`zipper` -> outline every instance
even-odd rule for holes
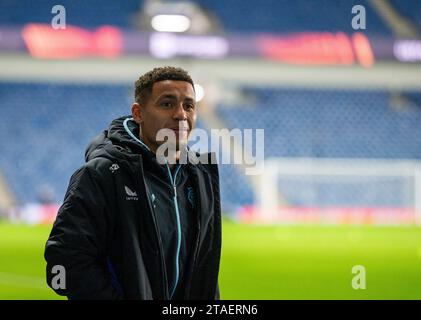
[[[147,196],[147,201],[150,211],[152,214],[152,218],[154,226],[155,231],[155,235],[157,239],[158,244],[158,248],[161,259],[161,265],[162,271],[161,269],[163,280],[163,290],[165,299],[168,299],[169,294],[168,291],[168,287],[167,283],[168,283],[166,271],[164,252],[158,224],[155,211],[152,205],[151,205],[149,196]],[[146,183],[144,179],[142,179],[146,192],[147,195],[148,195]],[[142,157],[141,159],[141,166],[142,176],[144,176],[143,172]]]
[[[143,178],[143,184],[146,191],[147,201],[149,208],[152,213],[152,218],[155,229],[155,235],[157,239],[158,243],[159,252],[161,257],[161,264],[163,280],[163,290],[165,299],[168,299],[169,295],[168,290],[168,283],[166,269],[165,259],[163,247],[158,224],[154,208],[151,204],[148,194],[147,186],[145,181]],[[127,125],[128,121],[135,120],[132,118],[126,118],[123,123],[124,129],[130,136],[133,139],[150,152],[152,152],[146,144],[145,144],[132,133]],[[140,165],[142,176],[144,177],[143,167],[142,156],[140,156]],[[177,208],[178,210],[178,205]]]
[[[171,300],[173,296],[177,287],[179,279],[179,257],[181,245],[181,227],[179,211],[177,196],[177,190],[176,183],[177,175],[181,167],[181,165],[177,165],[177,167],[175,171],[174,178],[172,175],[168,163],[166,163],[166,165],[171,184],[173,188],[173,202],[176,216],[177,226],[177,242],[175,262],[175,267],[176,273],[172,289],[171,290],[170,298]]]
[[[201,203],[200,192],[197,192],[197,213],[198,211],[197,220],[197,236],[195,249],[193,258],[193,262],[192,267],[190,271],[189,278],[187,283],[186,294],[186,298],[190,300],[191,294],[191,288],[193,275],[195,270],[198,256],[200,239],[201,233]],[[196,183],[197,185],[197,181],[196,179]]]

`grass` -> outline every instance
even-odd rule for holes
[[[0,299],[32,299],[41,300],[48,299],[62,299],[47,286],[45,279],[45,262],[43,256],[44,247],[52,226],[35,226],[13,225],[2,223],[0,225]]]
[[[261,226],[239,225],[224,220],[223,231],[223,246],[220,276],[221,299],[421,299],[421,229],[416,227],[324,226]],[[52,226],[29,226],[0,223],[0,299],[63,299],[50,290],[45,282],[45,262],[43,256],[44,246]],[[354,275],[351,268],[356,265],[363,265],[366,271],[366,289],[354,290],[351,285]]]
[[[421,229],[416,227],[330,226],[241,226],[225,223],[220,277],[221,299],[421,299]],[[361,265],[365,267],[366,275],[366,289],[355,290],[352,286],[352,278],[358,274],[351,273],[354,265]]]

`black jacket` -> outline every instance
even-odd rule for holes
[[[165,167],[156,163],[154,154],[144,148],[133,137],[139,129],[133,121],[126,122],[126,129],[122,122],[128,117],[123,117],[113,121],[109,127],[91,143],[86,152],[86,163],[72,175],[67,192],[46,245],[45,251],[47,282],[59,295],[65,295],[70,299],[219,299],[218,277],[221,247],[221,218],[218,171],[216,164],[191,164],[179,165],[180,185],[175,182],[176,190],[172,190],[171,178],[165,177]],[[163,231],[171,221],[161,217],[162,213],[170,210],[173,215],[189,225],[188,231],[179,228],[178,248],[186,249],[190,254],[176,256],[171,249],[176,241],[173,233]],[[52,284],[54,264],[64,266],[66,273],[65,289],[55,288]],[[160,210],[156,204],[155,193],[161,193]],[[171,285],[177,282],[175,274],[179,275],[177,287]],[[171,297],[171,291],[176,288],[176,293]],[[190,203],[190,212],[184,212]],[[189,196],[194,189],[194,197]],[[152,182],[156,177],[159,182]]]

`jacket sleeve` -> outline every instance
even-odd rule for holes
[[[112,285],[110,273],[107,269],[107,241],[110,237],[110,219],[107,215],[106,205],[107,201],[105,183],[94,170],[84,166],[73,174],[63,203],[59,210],[58,214],[45,248],[45,258],[47,262],[46,272],[48,285],[59,295],[64,295],[71,299],[118,299],[119,295]],[[58,273],[53,273],[54,266],[64,266],[65,281],[57,282]]]

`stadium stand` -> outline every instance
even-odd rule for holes
[[[350,24],[351,9],[354,4],[348,0],[338,0],[333,7],[331,0],[308,1],[268,0],[258,4],[252,1],[230,0],[225,1],[195,0],[201,7],[208,11],[220,21],[223,31],[238,32],[268,32],[272,33],[285,32],[316,31],[329,31],[333,32],[340,31],[350,33],[354,32]],[[108,0],[103,1],[95,0],[89,1],[73,0],[60,2],[66,9],[67,23],[74,25],[91,28],[103,25],[112,25],[124,28],[134,27],[133,19],[138,11],[142,9],[145,1],[131,0],[119,2]],[[21,1],[1,1],[0,6],[0,23],[5,25],[9,24],[14,25],[24,24],[32,22],[41,23],[50,23],[52,18],[51,8],[58,3],[52,0],[41,0],[37,1],[23,0]],[[362,0],[357,3],[365,6],[367,15],[367,34],[390,34],[391,30],[376,13],[367,0]],[[409,4],[403,4],[403,8],[408,15],[416,15]]]
[[[197,0],[203,7],[215,13],[226,30],[240,32],[283,32],[318,31],[329,31],[333,32],[340,31],[351,33],[355,31],[351,28],[350,18],[353,3],[348,0],[341,0],[335,1],[333,6],[331,0],[305,1],[275,0],[269,0],[257,3],[251,1],[231,0],[223,1]],[[355,4],[364,5],[366,9],[367,19],[367,33],[390,34],[390,29],[375,12],[367,0],[362,0]]]
[[[91,0],[87,1],[81,0],[66,0],[58,2],[53,0],[39,0],[35,1],[27,0],[16,1],[10,0],[0,1],[0,23],[4,25],[20,25],[28,23],[50,23],[53,16],[51,10],[55,5],[59,4],[65,7],[66,11],[66,23],[73,25],[89,28],[93,28],[102,25],[112,25],[126,28],[131,27],[131,18],[142,6],[143,0],[137,0],[116,1],[108,0]]]
[[[124,86],[111,86],[99,85],[91,86],[52,84],[13,83],[0,83],[0,94],[2,98],[1,119],[9,119],[1,122],[0,129],[2,152],[0,156],[1,167],[12,189],[16,194],[20,203],[33,202],[38,200],[38,191],[43,184],[55,190],[55,200],[59,202],[63,199],[65,188],[72,172],[84,161],[84,149],[91,139],[107,126],[109,122],[113,117],[125,114],[129,108],[124,104],[128,99],[128,88]]]
[[[407,0],[391,0],[391,2],[396,10],[401,14],[410,19],[418,28],[418,30],[421,30],[421,2],[419,1]]]
[[[421,92],[401,92],[398,104],[395,95],[383,90],[331,89],[306,89],[245,87],[244,91],[255,96],[256,106],[246,106],[218,105],[217,112],[228,128],[264,128],[266,138],[265,157],[274,157],[385,158],[396,158],[415,159],[421,157],[421,142],[417,137],[421,136]],[[0,143],[2,150],[0,157],[1,169],[20,203],[39,201],[40,185],[54,189],[54,201],[61,202],[71,173],[84,161],[84,148],[100,131],[107,127],[110,119],[127,113],[131,102],[131,87],[127,85],[109,85],[100,84],[83,85],[40,83],[0,83],[0,94],[3,106],[0,110],[0,117],[7,120],[0,124]],[[231,212],[240,206],[253,203],[253,192],[248,180],[234,165],[220,165],[221,185],[224,209]],[[200,121],[198,126],[204,128],[204,124]]]
[[[265,135],[271,139],[271,145],[267,146],[265,156],[308,157],[369,158],[402,158],[413,159],[421,157],[421,142],[416,137],[421,135],[421,129],[419,125],[421,118],[421,108],[419,104],[419,92],[406,92],[403,96],[407,96],[406,105],[395,106],[391,93],[383,90],[347,90],[305,89],[246,88],[247,94],[254,90],[258,102],[254,107],[242,108],[238,106],[219,106],[218,112],[220,117],[225,120],[228,128],[265,128]]]
[[[266,157],[287,157],[417,159],[421,157],[420,127],[421,115],[421,93],[416,91],[390,92],[383,90],[331,89],[305,89],[258,87],[242,87],[244,94],[253,98],[254,105],[218,105],[217,114],[228,128],[264,128],[267,143],[265,150]],[[131,89],[128,85],[33,83],[14,83],[5,81],[0,83],[0,95],[2,99],[1,118],[10,120],[0,124],[0,141],[4,151],[0,155],[0,168],[20,203],[40,201],[40,189],[54,190],[54,201],[61,202],[71,173],[83,162],[84,148],[94,136],[107,126],[110,119],[126,113],[131,102]],[[251,1],[230,0],[224,1],[196,0],[197,3],[217,17],[224,31],[244,33],[325,32],[354,32],[350,22],[352,2],[345,0],[337,0],[333,6],[331,0],[306,1],[268,0],[258,5]],[[146,0],[130,0],[122,2],[73,0],[60,2],[66,7],[67,23],[88,28],[94,28],[104,24],[127,28],[133,27],[133,18],[144,5]],[[31,22],[50,23],[52,15],[51,9],[57,2],[50,0],[32,1],[28,0],[16,1],[0,1],[0,25],[20,25]],[[220,169],[222,202],[226,211],[233,212],[237,206],[253,203],[253,193],[250,183],[235,165],[222,165]],[[376,12],[368,0],[362,0],[357,2],[367,10],[367,34],[391,35],[392,31]],[[390,0],[396,10],[421,26],[420,2],[408,0]],[[299,198],[290,203],[301,203]],[[205,127],[205,123],[199,122],[199,127]],[[21,117],[15,116],[18,110]]]

